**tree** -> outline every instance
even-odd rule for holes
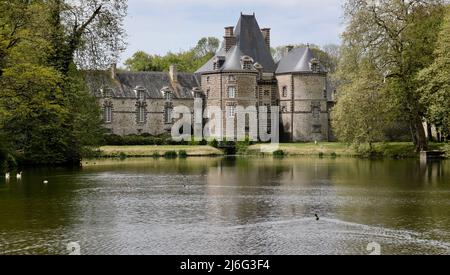
[[[347,28],[343,35],[344,47],[348,47],[357,52],[354,62],[358,62],[362,59],[371,58],[376,69],[385,76],[379,85],[385,83],[390,94],[390,101],[395,101],[402,107],[401,114],[405,115],[410,127],[413,140],[418,151],[427,149],[427,141],[423,125],[424,106],[421,105],[419,100],[418,85],[414,78],[417,72],[428,65],[430,57],[437,35],[436,28],[439,24],[442,13],[442,1],[434,0],[379,0],[375,1],[357,0],[348,0],[345,6],[345,16],[347,20]]]
[[[196,47],[192,50],[195,52],[196,57],[201,58],[205,57],[206,56],[215,54],[218,49],[220,45],[220,40],[214,37],[206,37],[199,40]]]
[[[125,61],[125,65],[129,71],[157,71],[160,69],[155,67],[153,63],[153,57],[145,52],[143,51],[138,51],[130,58]]]
[[[379,84],[383,76],[369,60],[363,60],[355,73],[349,76],[351,80],[341,86],[336,106],[332,109],[332,125],[336,135],[339,140],[345,142],[358,145],[364,143],[368,143],[371,149],[374,142],[383,140],[385,138],[384,133],[392,124],[392,119],[393,113],[392,106],[386,104],[386,94],[385,87]]]
[[[151,55],[141,51],[136,52],[133,56],[125,61],[125,64],[128,70],[133,71],[168,71],[171,64],[177,65],[179,71],[186,72],[194,72],[210,59],[213,57],[219,46],[219,41],[217,38],[209,37],[207,38],[202,38],[195,47],[188,51],[183,51],[176,53],[169,52],[165,56]]]
[[[78,163],[90,146],[99,145],[103,132],[99,107],[95,99],[88,91],[77,69],[89,66],[92,70],[110,63],[105,60],[114,60],[120,49],[116,46],[121,43],[122,31],[120,27],[127,1],[64,1],[60,0],[34,1],[10,0],[6,9],[3,0],[0,6],[0,45],[1,49],[0,102],[0,148],[2,159],[5,154],[18,158],[22,163],[37,164],[55,164]],[[21,19],[20,27],[14,27],[18,17]],[[11,44],[12,36],[15,41],[11,47],[4,46]],[[81,55],[88,59],[80,59]]]
[[[421,85],[419,91],[422,96],[421,99],[422,104],[428,107],[426,112],[426,116],[429,122],[433,123],[444,136],[450,136],[450,51],[450,7],[448,7],[441,31],[438,40],[436,49],[434,53],[435,58],[433,63],[428,67],[421,71],[418,76],[418,80]]]
[[[118,56],[125,46],[124,38],[125,34],[123,28],[123,20],[126,15],[127,7],[127,0],[92,0],[88,1],[80,0],[48,0],[47,7],[49,15],[50,40],[53,45],[53,52],[49,60],[50,64],[56,68],[65,75],[69,72],[71,64],[75,63],[80,69],[99,69],[109,67],[112,63],[116,63]]]

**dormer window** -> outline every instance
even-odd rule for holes
[[[163,98],[164,99],[166,100],[164,101],[172,101],[173,95],[171,89],[168,87],[163,87],[161,91]]]
[[[320,72],[320,63],[317,59],[313,58],[315,59],[312,59],[310,63],[310,67],[311,71],[312,71],[316,73]]]
[[[251,70],[253,66],[253,59],[251,57],[247,56],[243,56],[241,59],[241,63],[243,71],[244,70]]]
[[[229,75],[228,77],[228,81],[231,82],[235,82],[236,81],[236,77],[233,75]]]
[[[110,88],[104,88],[100,91],[102,92],[102,96],[105,98],[112,98],[113,92],[112,94],[112,89]]]
[[[146,99],[145,92],[144,90],[139,90],[137,91],[138,99],[138,100],[143,101],[147,100]]]
[[[214,58],[213,63],[213,68],[214,70],[218,70],[222,67],[225,62],[225,57],[223,56],[218,56]]]
[[[172,93],[169,91],[165,91],[164,97],[166,101],[171,101],[172,99]]]

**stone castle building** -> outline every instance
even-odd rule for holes
[[[194,73],[179,73],[173,65],[168,72],[119,72],[113,67],[110,72],[92,72],[87,75],[87,82],[90,90],[94,93],[103,109],[105,126],[111,133],[119,135],[144,134],[158,135],[170,131],[174,122],[172,115],[173,109],[176,105],[183,105],[193,109],[195,98],[203,98],[204,107],[212,106],[221,107],[223,119],[234,119],[237,106],[247,107],[252,106],[279,106],[280,114],[279,129],[281,139],[285,141],[326,141],[330,139],[329,112],[332,102],[331,93],[327,79],[327,74],[309,47],[297,48],[287,47],[285,56],[276,63],[272,57],[270,49],[271,30],[267,28],[260,29],[255,15],[242,15],[236,27],[226,27],[222,46],[215,56]],[[226,127],[224,122],[224,133]]]

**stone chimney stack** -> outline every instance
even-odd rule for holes
[[[171,84],[172,87],[176,94],[178,91],[178,73],[177,68],[175,64],[173,64],[169,66],[169,76]]]
[[[236,37],[234,34],[234,27],[230,26],[231,27],[225,27],[225,34],[224,38],[225,42],[225,50],[228,52],[232,47],[236,45]]]
[[[271,29],[269,28],[264,28],[262,29],[261,30],[262,34],[264,38],[266,45],[270,50],[271,46]]]
[[[115,63],[111,64],[111,69],[110,67],[111,75],[111,79],[116,80],[117,78],[117,65],[118,64]]]

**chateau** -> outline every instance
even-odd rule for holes
[[[155,135],[170,132],[175,121],[172,116],[173,108],[181,104],[193,110],[195,98],[203,98],[204,108],[211,106],[219,107],[223,113],[223,119],[234,119],[236,107],[279,106],[279,128],[281,141],[328,141],[331,137],[329,118],[329,111],[332,105],[332,93],[327,80],[327,74],[309,47],[299,48],[287,47],[285,56],[276,63],[273,58],[270,50],[271,32],[269,28],[260,28],[255,15],[241,15],[236,27],[226,27],[222,46],[215,56],[194,73],[182,73],[177,71],[175,66],[171,66],[170,72],[117,72],[114,65],[110,72],[91,72],[86,76],[89,88],[97,98],[103,110],[105,125],[113,135],[146,134]],[[225,132],[225,121],[223,127]]]

